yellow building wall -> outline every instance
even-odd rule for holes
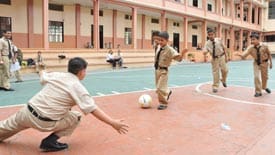
[[[11,17],[12,19],[12,32],[17,33],[26,33],[28,32],[27,25],[27,5],[27,0],[12,0],[11,3],[11,5],[2,5],[1,3],[0,8],[1,14],[0,16],[5,17]]]
[[[34,24],[33,29],[34,27],[34,33],[37,34],[42,34],[42,25],[43,21],[42,8],[42,1],[40,0],[34,0],[33,3],[34,7],[33,5],[33,13],[34,17],[33,15]]]

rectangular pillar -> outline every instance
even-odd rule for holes
[[[244,20],[244,1],[242,0],[240,0],[240,18],[243,23]]]
[[[27,3],[27,13],[28,29],[28,48],[32,48],[34,45],[34,40],[33,42],[34,38],[33,36],[34,34],[34,22],[33,7],[33,0],[28,0]]]
[[[184,36],[183,40],[184,40],[183,44],[183,48],[188,48],[188,21],[187,17],[184,17],[183,20],[183,32]]]
[[[258,14],[259,7],[257,5],[255,8],[254,19],[256,20],[254,20],[256,25],[258,25],[258,16],[259,12]]]
[[[142,36],[141,47],[142,49],[145,48],[145,35],[146,31],[145,33],[146,21],[146,17],[143,13],[142,18]]]
[[[138,8],[134,7],[132,9],[132,47],[133,49],[137,49],[137,9]]]
[[[93,26],[94,24],[93,29],[94,27],[93,32],[94,37],[93,38],[94,43],[93,44],[95,49],[99,49],[99,0],[93,0]]]
[[[166,29],[166,18],[165,20],[166,16],[166,12],[164,11],[162,11],[161,14],[161,31],[165,31]]]
[[[80,13],[81,15],[80,8],[81,10],[80,4],[76,4],[75,7],[75,13],[76,11],[75,15],[76,29],[76,48],[80,48],[84,45],[80,45],[82,44],[81,40],[80,31],[80,23],[81,25],[80,20]]]
[[[222,37],[222,25],[220,24],[218,24],[217,29],[217,37],[220,38]]]
[[[112,37],[113,35],[112,40],[112,48],[115,48],[117,45],[116,41],[117,39],[117,10],[113,10],[113,17],[112,30],[112,34],[113,32]]]
[[[42,8],[43,12],[42,15],[43,13],[43,45],[44,49],[49,49],[48,33],[48,29],[49,17],[48,4],[48,0],[43,0]]]
[[[202,35],[202,45],[204,46],[206,42],[207,36],[207,21],[203,21],[202,24],[202,33],[201,31]]]
[[[241,52],[243,48],[243,29],[240,29],[239,43],[239,51]]]
[[[249,3],[248,14],[248,23],[252,23],[252,6],[253,8],[252,2]]]

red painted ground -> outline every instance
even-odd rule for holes
[[[156,94],[152,91],[148,92],[153,98],[154,103],[152,109],[143,109],[139,108],[137,102],[138,98],[142,93],[134,93],[95,98],[99,106],[110,115],[116,118],[124,118],[130,127],[128,135],[120,135],[110,127],[97,120],[91,115],[82,118],[81,124],[70,137],[63,138],[59,141],[65,142],[69,144],[69,149],[67,150],[54,153],[46,153],[53,155],[57,154],[76,155],[182,155],[204,155],[208,154],[213,155],[237,154],[266,155],[275,154],[275,105],[274,94],[265,94],[259,98],[253,98],[254,90],[251,88],[230,86],[227,88],[220,88],[216,96],[211,96],[211,85],[203,85],[199,88],[203,93],[198,93],[195,86],[191,86],[178,88],[174,88],[168,109],[161,111],[156,110],[157,105]],[[0,155],[22,155],[47,154],[39,151],[40,141],[50,133],[43,133],[30,129],[21,132],[0,144]],[[18,108],[4,108],[0,109],[0,118],[1,120],[16,112]],[[230,132],[221,128],[221,123],[227,123],[231,128]],[[225,98],[216,98],[220,96]]]

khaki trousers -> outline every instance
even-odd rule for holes
[[[260,66],[255,62],[253,63],[254,71],[254,78],[255,92],[260,94],[262,89],[266,89],[267,88],[268,72],[268,65],[270,65],[266,62],[263,62]]]
[[[58,136],[60,137],[65,136],[72,134],[72,133],[77,126],[79,124],[81,115],[79,112],[75,111],[69,111],[66,116],[62,119],[58,121],[43,121],[37,118],[28,110],[27,106],[24,106],[22,109],[7,119],[2,121],[0,121],[0,141],[2,141],[8,138],[21,131],[29,128],[33,128],[43,132],[48,132],[52,131],[53,132]]]
[[[156,88],[156,92],[158,96],[159,103],[162,104],[168,104],[167,98],[170,91],[168,87],[168,71],[167,71],[163,69],[157,69],[159,70],[155,70],[155,80]]]
[[[21,75],[20,70],[18,70],[14,72],[15,78],[16,76],[17,81],[22,81],[22,79]]]
[[[5,63],[1,64],[0,65],[0,87],[8,89],[10,89],[10,81],[9,83],[10,75],[10,61],[8,57],[9,56],[2,56],[3,62]]]
[[[213,57],[211,62],[212,66],[213,83],[212,88],[214,89],[218,89],[220,82],[220,71],[221,69],[221,74],[222,76],[221,81],[225,83],[227,78],[228,70],[228,68],[225,60],[225,56],[221,56],[223,57],[213,59]]]

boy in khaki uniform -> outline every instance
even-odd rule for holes
[[[84,114],[92,114],[98,119],[111,126],[120,133],[126,133],[128,126],[121,121],[123,120],[115,120],[102,111],[95,103],[93,99],[80,81],[84,79],[86,75],[87,62],[81,58],[77,57],[70,60],[68,66],[68,73],[54,72],[48,73],[44,71],[40,71],[40,81],[42,85],[44,85],[43,89],[30,99],[27,105],[26,105],[19,111],[5,120],[0,121],[0,142],[8,138],[21,131],[29,128],[33,128],[43,132],[48,132],[52,131],[52,134],[42,140],[40,147],[43,151],[59,151],[68,148],[67,143],[61,143],[57,141],[60,137],[70,135],[80,122],[81,116],[79,112],[70,110],[76,104]]]
[[[172,92],[172,91],[168,89],[168,84],[167,86],[168,80],[168,68],[170,65],[173,59],[178,61],[182,60],[184,55],[187,51],[187,49],[183,50],[180,54],[171,47],[168,45],[168,41],[169,37],[168,33],[164,31],[159,33],[158,38],[157,45],[158,43],[160,47],[159,49],[156,53],[155,60],[155,66],[154,64],[155,70],[155,76],[156,92],[158,96],[159,103],[158,110],[162,110],[167,108],[168,100]]]
[[[250,36],[252,45],[248,47],[246,51],[243,53],[242,54],[238,53],[236,55],[242,57],[240,58],[244,59],[249,55],[251,55],[254,59],[253,65],[254,69],[254,74],[255,96],[256,97],[262,96],[262,92],[261,94],[262,89],[266,91],[267,93],[271,93],[271,91],[268,87],[267,89],[268,71],[268,65],[272,70],[272,57],[270,52],[267,46],[263,45],[260,45],[259,38],[259,34],[255,32],[253,32]],[[268,62],[269,60],[269,64]]]
[[[3,36],[0,40],[0,89],[7,91],[13,91],[15,90],[11,88],[9,78],[10,80],[10,61],[13,61],[14,63],[12,48],[12,44],[10,39],[12,35],[11,31],[8,31],[4,30],[3,32]]]
[[[215,39],[215,34],[214,30],[210,29],[208,29],[208,36],[209,40],[206,42],[203,54],[205,55],[208,53],[210,53],[212,57],[211,63],[212,67],[213,81],[212,90],[214,93],[218,92],[218,89],[220,82],[221,81],[224,87],[227,87],[226,81],[228,72],[227,61],[227,55],[225,51],[225,48],[220,39],[216,38]],[[220,69],[221,71],[222,78],[220,81]]]

